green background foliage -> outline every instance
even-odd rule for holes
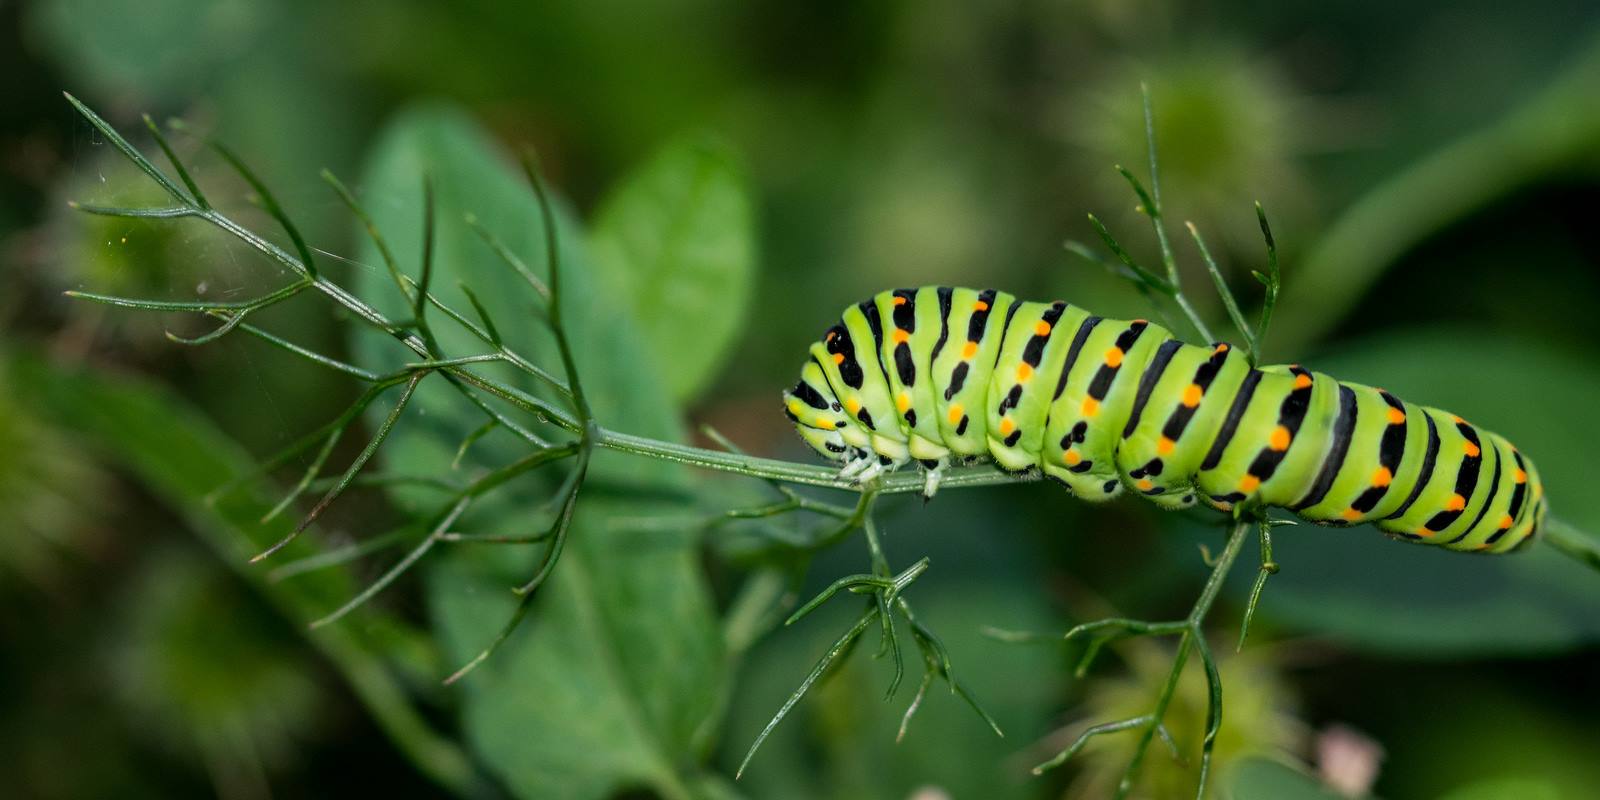
[[[487,545],[437,549],[374,602],[334,625],[306,630],[400,558],[402,547],[329,569],[284,576],[281,565],[400,530],[438,498],[423,486],[356,491],[272,562],[245,561],[294,525],[293,514],[259,522],[307,462],[222,494],[217,488],[332,416],[359,392],[353,381],[242,336],[184,349],[161,335],[208,331],[216,322],[66,302],[62,289],[179,299],[256,297],[288,280],[274,265],[198,223],[143,223],[70,214],[63,201],[131,205],[159,198],[59,97],[68,89],[154,154],[136,115],[180,116],[247,158],[316,249],[322,271],[397,318],[408,310],[367,237],[317,176],[325,166],[349,183],[411,275],[421,260],[424,175],[437,192],[434,292],[464,310],[470,285],[511,345],[553,371],[559,364],[536,297],[472,229],[478,223],[529,264],[542,265],[545,232],[513,153],[535,145],[557,197],[569,328],[597,418],[610,429],[683,443],[708,422],[754,454],[809,461],[776,403],[813,339],[843,305],[893,285],[991,285],[1132,318],[1151,310],[1127,284],[1060,250],[1062,239],[1095,240],[1083,214],[1093,210],[1148,264],[1156,253],[1112,164],[1143,164],[1139,82],[1151,84],[1169,218],[1197,222],[1250,306],[1264,256],[1250,203],[1261,199],[1274,221],[1286,282],[1265,355],[1389,389],[1506,434],[1539,463],[1557,516],[1600,532],[1600,497],[1588,483],[1600,429],[1589,412],[1600,386],[1600,259],[1590,219],[1600,187],[1600,18],[1586,3],[1180,3],[755,5],[715,0],[650,3],[118,2],[14,3],[0,9],[0,59],[13,85],[0,118],[0,612],[2,774],[27,797],[294,796],[351,792],[483,797],[1097,797],[1123,749],[1091,747],[1080,766],[1034,779],[1026,770],[1102,715],[1133,714],[1158,681],[1148,647],[1122,647],[1077,680],[1071,648],[997,643],[983,626],[1053,631],[1111,612],[1158,619],[1181,614],[1206,574],[1195,545],[1220,543],[1209,521],[1127,502],[1089,509],[1040,484],[883,500],[884,541],[896,569],[932,557],[908,596],[949,648],[957,673],[1008,733],[1002,740],[937,683],[901,743],[894,742],[909,688],[889,704],[874,632],[777,728],[739,782],[731,779],[750,742],[854,613],[843,599],[787,629],[772,612],[865,565],[859,540],[801,559],[763,535],[803,532],[790,520],[705,526],[705,514],[769,498],[761,484],[602,451],[560,566],[507,646],[457,687],[438,683],[497,631],[537,553]],[[1332,797],[1333,729],[1354,728],[1383,752],[1372,797],[1581,798],[1593,792],[1600,578],[1547,549],[1494,560],[1443,553],[1355,531],[1279,527],[1277,562],[1244,655],[1228,657],[1255,547],[1249,547],[1211,622],[1229,693],[1217,795],[1240,799]],[[463,484],[522,452],[517,438],[495,429],[456,456],[482,418],[442,381],[428,380],[379,458],[378,470]],[[413,356],[308,293],[252,320],[299,343],[382,372]],[[545,468],[468,512],[463,530],[514,534],[544,528],[560,470]],[[244,183],[192,137],[173,136],[215,206],[270,231]],[[1174,705],[1173,733],[1191,750],[1204,708],[1196,686]],[[1193,773],[1153,748],[1148,787],[1182,785]],[[1207,285],[1194,249],[1172,229],[1188,286]],[[435,319],[447,352],[472,353],[474,341]],[[1193,290],[1214,330],[1227,330],[1220,305]],[[536,381],[489,365],[484,371],[538,394]],[[364,437],[350,435],[330,463],[348,464]]]

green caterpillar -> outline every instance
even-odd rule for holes
[[[1507,552],[1534,539],[1548,511],[1533,463],[1497,434],[1481,430],[1446,412],[1402,402],[1383,390],[1345,382],[1292,365],[1256,368],[1230,345],[1191,346],[1146,320],[1106,320],[1070,304],[1027,302],[994,290],[924,287],[887,291],[849,308],[812,348],[798,383],[784,395],[786,413],[807,443],[829,459],[845,462],[844,474],[861,477],[917,459],[928,469],[928,494],[936,488],[939,471],[952,460],[990,459],[1007,471],[1041,470],[1080,497],[1094,501],[1117,497],[1125,487],[1169,509],[1203,503],[1226,512],[1243,503],[1284,508],[1311,522],[1340,526],[1370,522],[1389,535],[1466,551]]]

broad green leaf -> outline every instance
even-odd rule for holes
[[[207,495],[230,480],[253,473],[256,461],[200,412],[164,388],[127,378],[118,378],[23,357],[0,365],[10,370],[20,400],[37,415],[81,436],[175,511],[225,565],[233,569],[288,620],[298,626],[336,607],[357,590],[350,574],[330,569],[282,582],[268,581],[266,567],[250,567],[245,563],[259,548],[283,536],[295,522],[282,516],[265,526],[258,521],[275,500],[249,484],[210,503]],[[324,654],[384,730],[423,773],[462,795],[481,789],[480,775],[462,752],[430,731],[379,654],[381,641],[403,635],[391,622],[370,615],[365,629],[329,626],[307,633],[309,640]],[[313,528],[279,555],[286,560],[314,553],[318,531]]]
[[[420,104],[400,113],[387,127],[369,156],[358,190],[359,198],[387,239],[403,271],[416,279],[422,267],[423,177],[432,178],[438,210],[431,293],[470,318],[473,306],[457,284],[469,286],[492,316],[507,345],[563,379],[560,360],[541,318],[544,304],[533,288],[485,244],[464,220],[469,213],[543,279],[548,277],[544,236],[534,196],[515,161],[470,120],[448,107]],[[581,378],[600,423],[607,426],[657,438],[682,439],[677,407],[663,401],[658,374],[630,320],[599,289],[582,231],[571,215],[558,208],[565,313]],[[484,415],[441,380],[430,378],[419,387],[416,399],[420,422],[399,427],[386,455],[392,462],[418,469],[449,464],[461,439],[484,423]],[[353,282],[358,295],[394,319],[407,319],[411,313],[371,243],[364,241],[357,260],[365,265]],[[360,327],[354,343],[364,365],[397,366],[416,357],[388,337]],[[435,310],[428,313],[445,356],[454,357],[487,352],[491,349]],[[598,464],[602,476],[634,480],[677,480],[681,474],[649,461],[629,461],[617,466]],[[519,441],[497,432],[475,446],[473,463],[499,463],[523,451]],[[480,371],[549,397],[539,382],[523,373],[490,366]]]
[[[602,203],[593,224],[591,242],[595,263],[609,288],[625,299],[673,398],[681,405],[705,390],[725,360],[745,319],[756,259],[752,201],[746,176],[730,152],[710,139],[697,137],[674,141],[622,181]]]
[[[1229,792],[1227,796],[1232,800],[1344,800],[1344,795],[1334,792],[1303,772],[1279,762],[1263,758],[1251,758],[1235,764],[1230,771]]]
[[[1450,655],[1548,651],[1576,647],[1600,639],[1600,575],[1541,544],[1517,554],[1478,557],[1389,540],[1367,527],[1336,529],[1304,525],[1277,529],[1275,558],[1284,570],[1269,581],[1261,605],[1262,617],[1387,653]],[[1487,429],[1502,433],[1538,465],[1554,515],[1591,532],[1600,531],[1600,499],[1590,487],[1593,454],[1600,445],[1600,430],[1584,417],[1600,392],[1600,370],[1592,361],[1553,350],[1543,343],[1509,340],[1470,331],[1436,330],[1393,335],[1357,344],[1307,365],[1353,381],[1382,386],[1407,400],[1450,410]],[[1239,569],[1234,586],[1241,590],[1249,584]]]
[[[683,487],[681,469],[601,452],[580,499],[568,549],[517,633],[461,685],[464,729],[473,746],[507,786],[523,797],[596,798],[644,785],[667,797],[689,797],[708,736],[715,731],[717,691],[724,679],[723,650],[693,538],[661,533],[634,533],[614,519],[675,512],[672,508],[623,503],[619,494]],[[419,107],[400,115],[386,130],[370,159],[361,186],[363,199],[382,230],[407,236],[390,242],[412,275],[420,262],[421,179],[431,174],[437,191],[439,221],[434,282],[436,294],[464,312],[471,308],[456,281],[472,286],[510,346],[559,374],[559,359],[535,312],[543,303],[461,220],[470,212],[540,275],[546,274],[537,206],[519,170],[475,125],[445,108]],[[680,423],[630,317],[598,285],[576,223],[560,215],[564,302],[579,371],[600,423],[640,435],[681,439]],[[487,645],[512,611],[509,587],[529,578],[531,548],[483,546],[425,562],[436,630],[457,664]],[[387,458],[411,471],[445,470],[461,437],[481,423],[481,414],[443,382],[430,379],[415,417],[402,422]],[[468,522],[490,532],[523,532],[550,488],[548,482],[526,481],[501,506]],[[523,447],[510,435],[496,434],[474,447],[473,468],[514,456]],[[363,295],[389,297],[384,310],[404,317],[404,305],[381,267],[362,274]],[[440,345],[451,357],[483,351],[484,347],[438,317]],[[371,358],[407,358],[381,337],[362,336],[356,346]],[[526,376],[485,369],[532,391],[539,387]],[[379,264],[369,248],[362,261]],[[625,481],[622,493],[605,488]]]
[[[609,797],[626,788],[646,786],[663,798],[700,797],[694,765],[701,761],[718,722],[717,701],[720,684],[727,679],[711,599],[700,579],[697,548],[656,531],[632,532],[619,522],[629,518],[664,512],[662,508],[605,499],[580,504],[571,544],[518,633],[464,681],[464,724],[473,747],[518,797],[580,800]],[[514,599],[508,587],[526,576],[455,557],[432,571],[429,589],[444,647],[458,662],[470,658],[492,638],[511,613]]]

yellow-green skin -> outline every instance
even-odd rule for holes
[[[1369,522],[1390,535],[1458,550],[1500,553],[1519,548],[1537,536],[1547,509],[1535,466],[1501,437],[1439,410],[1404,403],[1380,389],[1335,380],[1295,365],[1254,368],[1227,343],[1201,347],[1182,343],[1149,322],[1102,319],[1069,304],[1025,302],[997,290],[925,287],[887,291],[849,308],[812,348],[797,385],[784,395],[785,409],[804,439],[827,458],[848,462],[870,457],[892,466],[914,459],[930,467],[951,460],[991,459],[1009,472],[1039,469],[1081,497],[1097,501],[1116,497],[1126,488],[1170,509],[1202,503],[1226,512],[1242,504],[1287,509],[1312,522],[1343,526]]]

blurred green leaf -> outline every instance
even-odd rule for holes
[[[249,485],[210,501],[210,493],[227,482],[254,472],[255,460],[195,409],[164,387],[58,365],[33,357],[16,357],[4,365],[21,401],[37,415],[92,442],[112,461],[170,506],[226,565],[233,569],[290,622],[298,625],[337,606],[355,591],[350,575],[340,570],[324,570],[289,582],[269,582],[264,569],[246,567],[250,556],[288,531],[295,521],[281,516],[267,525],[258,522],[274,501]],[[393,623],[373,614],[363,630],[329,625],[306,634],[347,682],[381,727],[423,773],[465,795],[479,785],[477,771],[457,748],[430,731],[377,653],[381,643],[404,635]],[[284,550],[285,559],[312,554],[319,535],[314,528]]]
[[[270,794],[266,776],[283,772],[302,742],[315,738],[316,722],[325,712],[324,694],[305,650],[296,643],[291,626],[271,617],[260,602],[254,602],[221,566],[189,549],[166,547],[141,560],[140,569],[118,605],[109,672],[116,695],[139,730],[176,753],[200,755],[220,796],[247,789]]]
[[[235,64],[273,29],[287,12],[281,5],[252,3],[247,0],[146,0],[103,3],[71,0],[31,6],[30,27],[78,78],[98,85],[110,92],[132,91],[159,98],[183,97],[216,79],[217,68]]]
[[[1541,544],[1518,554],[1477,557],[1389,540],[1365,526],[1351,530],[1302,526],[1280,530],[1274,541],[1283,572],[1268,583],[1261,609],[1275,621],[1384,652],[1434,656],[1548,651],[1575,647],[1600,640],[1600,575]],[[1471,330],[1438,329],[1389,335],[1353,345],[1312,365],[1343,378],[1383,387],[1412,402],[1445,408],[1506,437],[1537,463],[1550,500],[1551,513],[1589,532],[1600,531],[1600,497],[1591,490],[1592,455],[1600,445],[1600,428],[1575,422],[1600,394],[1600,370],[1591,360],[1553,350],[1541,342],[1518,341]],[[1242,591],[1250,576],[1238,574],[1233,586]]]
[[[669,799],[695,796],[696,768],[717,725],[717,699],[724,676],[722,644],[692,536],[631,531],[616,519],[671,513],[664,505],[625,501],[603,487],[621,480],[632,490],[682,488],[683,471],[670,465],[601,453],[579,500],[570,544],[521,629],[462,684],[464,725],[471,744],[512,790],[524,797],[597,798],[643,784]],[[362,183],[363,199],[382,231],[412,235],[390,241],[403,267],[414,274],[420,261],[421,176],[432,176],[439,206],[434,285],[445,300],[465,311],[472,306],[456,282],[471,285],[510,346],[549,368],[561,363],[535,314],[541,304],[536,294],[461,221],[470,212],[537,273],[546,275],[537,209],[531,191],[516,169],[474,124],[447,108],[418,107],[397,117],[374,150]],[[620,314],[591,269],[581,231],[568,213],[560,215],[563,300],[578,368],[599,421],[637,434],[681,440],[681,425],[627,312]],[[512,612],[512,584],[527,579],[531,548],[482,546],[429,562],[428,590],[439,633],[453,659],[462,663],[488,643]],[[417,417],[401,422],[385,459],[423,472],[447,469],[460,438],[482,423],[480,413],[440,380],[419,390]],[[471,524],[516,531],[542,496],[532,484],[493,513],[476,517]],[[380,266],[363,272],[363,294],[388,298],[382,308],[403,318],[405,305]],[[440,316],[434,326],[447,355],[465,355],[485,348]],[[468,461],[482,465],[519,448],[509,435],[491,434]],[[404,357],[384,337],[365,335],[355,343],[373,359]],[[533,391],[532,380],[506,372],[505,376]],[[377,263],[370,247],[362,261]]]
[[[1573,693],[1557,690],[1544,678],[1546,665],[1564,661],[1526,659],[1501,671],[1448,668],[1428,671],[1429,681],[1408,682],[1403,711],[1389,723],[1380,740],[1388,751],[1379,783],[1385,793],[1397,798],[1456,796],[1452,792],[1470,792],[1467,797],[1542,800],[1546,798],[1591,798],[1600,784],[1600,760],[1595,759],[1594,723],[1582,688]],[[1574,658],[1580,675],[1587,677],[1584,661]],[[1391,699],[1378,689],[1379,704]]]
[[[118,496],[111,476],[93,459],[86,448],[40,418],[19,399],[4,364],[0,360],[0,455],[0,547],[0,586],[8,590],[28,586],[37,589],[63,588],[64,566],[74,558],[101,550],[111,537],[108,526]]]
[[[680,404],[690,401],[705,389],[725,360],[745,319],[755,267],[755,237],[751,196],[747,178],[730,150],[705,136],[674,140],[615,187],[598,208],[591,235],[594,263],[607,287],[625,297],[652,356],[673,397]]]
[[[1441,800],[1562,800],[1563,795],[1557,784],[1542,778],[1527,776],[1518,776],[1481,781],[1451,792]]]
[[[1489,204],[1543,180],[1565,180],[1574,171],[1591,171],[1600,142],[1600,104],[1593,102],[1595,81],[1600,80],[1600,39],[1592,39],[1575,53],[1567,66],[1500,119],[1438,148],[1375,186],[1334,221],[1285,282],[1282,324],[1273,346],[1291,353],[1332,328],[1396,260],[1440,231],[1469,217]]]
[[[1327,788],[1310,775],[1277,761],[1261,758],[1251,758],[1234,764],[1231,771],[1230,794],[1231,800],[1346,800],[1344,796]]]

